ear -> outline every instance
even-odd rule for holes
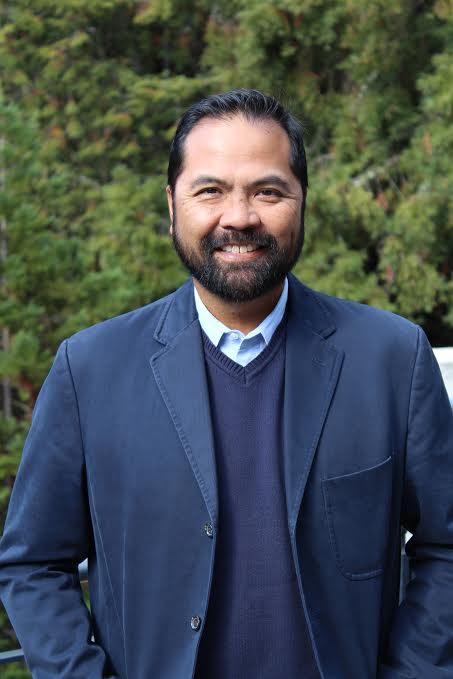
[[[167,185],[166,190],[167,197],[168,207],[170,218],[170,222],[169,232],[171,236],[173,232],[173,198],[172,191],[170,185]]]

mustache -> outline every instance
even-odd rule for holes
[[[245,229],[241,231],[227,232],[217,235],[213,233],[208,234],[201,239],[201,246],[205,254],[210,254],[218,249],[226,246],[235,244],[240,246],[250,244],[259,247],[266,247],[274,250],[278,249],[278,244],[276,238],[269,234],[257,232],[253,229]]]

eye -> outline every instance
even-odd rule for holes
[[[281,192],[279,190],[272,188],[267,187],[259,190],[259,194],[265,197],[277,198],[282,196]]]
[[[197,195],[216,195],[219,191],[220,190],[216,187],[205,187],[199,191]]]

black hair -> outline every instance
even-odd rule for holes
[[[242,115],[250,120],[273,120],[285,131],[289,138],[291,150],[290,159],[290,166],[293,173],[299,180],[305,197],[308,184],[308,177],[306,157],[301,124],[276,98],[265,94],[258,90],[241,88],[219,94],[209,96],[190,106],[183,115],[178,124],[170,149],[168,168],[168,182],[173,194],[175,189],[176,181],[183,168],[183,157],[184,143],[188,135],[195,125],[203,118],[227,119],[237,115]]]

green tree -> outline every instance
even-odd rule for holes
[[[450,300],[452,283],[451,200],[446,192],[452,170],[446,167],[452,126],[449,78],[451,74],[451,1],[415,3],[405,0],[390,5],[382,0],[364,4],[361,0],[338,2],[277,0],[273,3],[238,0],[224,6],[208,26],[204,62],[224,88],[240,84],[283,93],[305,120],[310,172],[307,217],[307,240],[304,255],[295,271],[307,282],[324,291],[388,308],[425,325],[434,344],[453,341]]]
[[[305,122],[310,178],[306,217],[307,243],[296,273],[309,284],[323,291],[388,308],[423,324],[433,344],[453,344],[453,222],[452,217],[453,91],[453,8],[451,0],[397,1],[372,0],[228,0],[183,2],[179,0],[62,0],[58,4],[49,0],[0,0],[0,246],[0,323],[3,346],[0,369],[3,390],[0,423],[0,515],[4,513],[34,401],[61,339],[85,326],[146,303],[175,289],[186,277],[170,243],[164,188],[168,148],[179,116],[188,105],[206,94],[238,86],[258,87],[282,96]],[[14,644],[10,629],[0,620],[0,645]],[[13,666],[0,675],[18,679],[22,670]]]

